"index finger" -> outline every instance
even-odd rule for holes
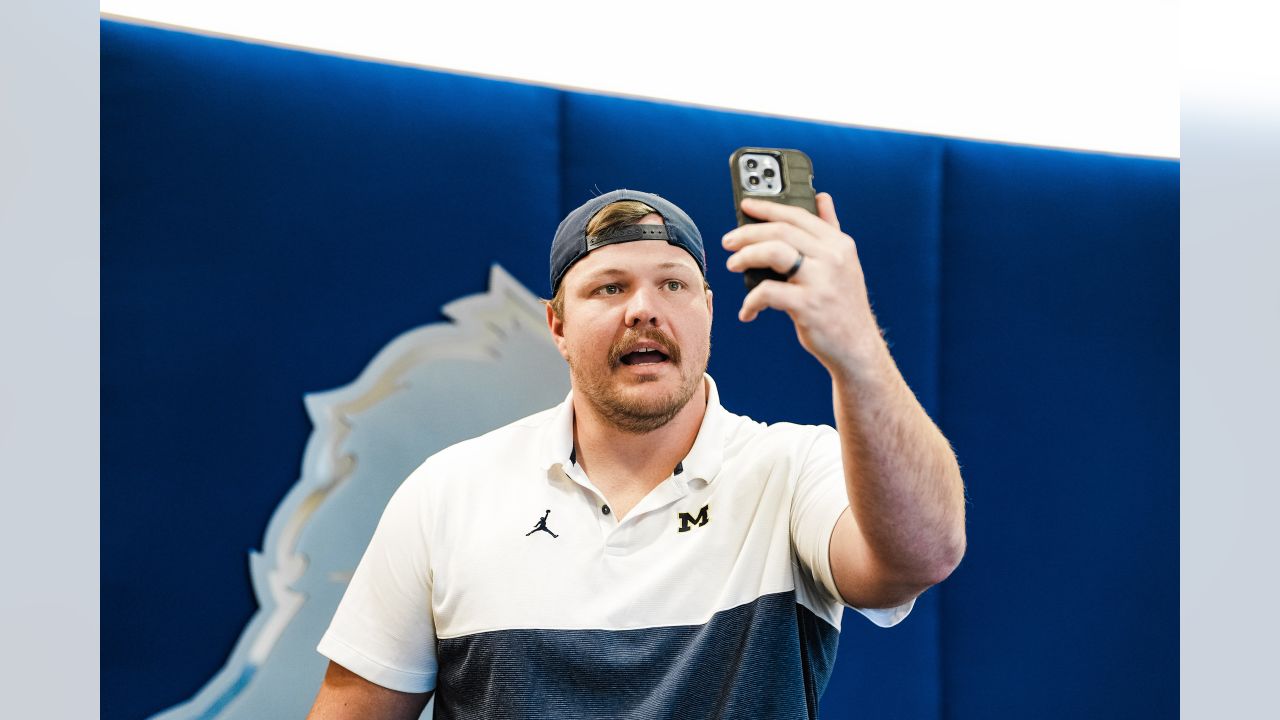
[[[832,225],[810,212],[801,208],[774,202],[752,198],[743,198],[741,205],[744,212],[753,217],[767,221],[779,221],[789,223],[820,237],[832,229]]]

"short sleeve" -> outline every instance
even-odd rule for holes
[[[424,523],[426,482],[419,474],[413,474],[392,496],[327,630],[316,650],[338,664],[375,684],[401,692],[420,693],[435,689],[437,665],[428,552]]]
[[[846,492],[839,434],[831,426],[820,426],[798,469],[790,519],[792,543],[799,563],[824,601],[838,607],[845,605],[836,586],[830,563],[830,540],[837,521],[849,504]],[[880,609],[853,608],[880,627],[890,627],[902,621],[915,605],[913,599],[897,607]]]

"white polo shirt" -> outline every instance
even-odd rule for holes
[[[829,567],[828,544],[836,520],[847,506],[838,433],[830,426],[768,425],[725,411],[708,375],[708,406],[695,443],[682,463],[620,521],[573,457],[572,395],[563,404],[448,448],[427,459],[393,495],[318,650],[330,659],[378,685],[406,692],[436,691],[436,717],[770,717],[813,717],[831,671],[843,608]],[[913,601],[895,609],[859,611],[882,627],[892,626],[909,614]]]

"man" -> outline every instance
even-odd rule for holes
[[[918,594],[949,575],[965,551],[963,488],[953,452],[898,373],[872,315],[853,239],[841,232],[830,195],[818,194],[818,216],[770,202],[743,200],[743,211],[761,221],[725,234],[729,270],[768,266],[787,278],[762,282],[746,296],[738,317],[748,323],[767,307],[789,313],[801,344],[831,372],[837,429],[786,424],[767,426],[724,410],[707,368],[713,308],[701,235],[684,211],[656,195],[620,189],[593,199],[564,218],[553,241],[548,327],[570,370],[572,391],[564,404],[444,450],[415,470],[392,499],[318,650],[332,659],[311,718],[416,718],[434,691],[437,717],[814,717],[831,668],[843,605],[852,606],[881,626],[905,618]]]

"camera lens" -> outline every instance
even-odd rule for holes
[[[760,181],[758,177],[754,175],[750,175],[748,180],[749,184],[753,186],[758,185]]]
[[[749,169],[754,169],[759,165],[755,159],[748,159],[746,162],[746,167]]]
[[[763,172],[764,177],[768,178],[772,178],[775,174],[774,170],[770,168],[766,168]]]

